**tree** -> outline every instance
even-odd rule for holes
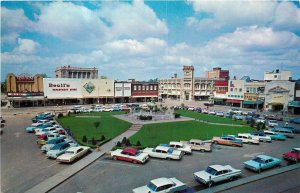
[[[141,144],[139,140],[138,139],[136,146],[141,146]]]
[[[86,143],[87,142],[87,138],[88,137],[84,136],[83,135],[82,142]]]
[[[92,145],[96,145],[96,141],[94,137],[92,137]]]
[[[7,84],[6,80],[3,82],[1,82],[1,93],[7,93]]]
[[[100,141],[104,141],[106,139],[104,135],[102,135]]]
[[[96,121],[98,122],[94,122],[94,125],[97,130],[100,125],[100,121]]]
[[[127,138],[125,145],[126,146],[131,146],[130,140],[128,139]]]
[[[116,145],[116,147],[121,147],[122,145],[120,141],[118,141]]]
[[[121,143],[123,144],[126,144],[127,138],[125,137],[124,136]]]

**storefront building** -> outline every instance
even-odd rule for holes
[[[132,88],[131,90],[132,102],[147,102],[158,101],[158,82],[139,82],[133,81],[131,84]]]
[[[8,100],[10,104],[9,106],[18,107],[40,106],[44,106],[44,99],[43,78],[42,76],[38,74],[34,76],[32,76],[28,74],[23,74],[16,76],[10,72],[7,76],[7,94]]]
[[[115,95],[115,102],[118,103],[127,103],[132,101],[131,96],[131,82],[116,82],[114,83],[115,87],[114,85],[115,93],[114,91]]]
[[[214,83],[214,104],[221,105],[226,105],[226,102],[228,90],[228,80],[215,80]]]
[[[227,105],[237,107],[242,107],[243,102],[244,98],[245,86],[246,81],[244,80],[229,80],[228,83],[228,90],[226,102]]]
[[[294,99],[293,101],[289,101],[288,106],[288,111],[294,114],[300,114],[300,80],[296,80],[298,81],[295,81],[295,86]]]

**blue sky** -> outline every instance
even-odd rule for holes
[[[229,70],[232,78],[235,74],[238,78],[247,75],[255,79],[263,79],[263,71],[271,71],[275,69],[291,70],[295,79],[300,78],[300,37],[300,13],[299,2],[251,1],[119,1],[115,1],[35,2],[1,2],[1,81],[5,79],[7,73],[28,73],[33,75],[37,73],[45,73],[50,77],[54,77],[54,71],[56,67],[67,65],[82,67],[99,67],[99,76],[103,75],[115,80],[125,80],[129,78],[134,78],[138,80],[147,80],[153,78],[170,78],[175,72],[181,76],[182,65],[195,65],[195,76],[204,76],[206,70],[219,66]]]

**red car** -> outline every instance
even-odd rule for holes
[[[114,151],[111,152],[111,157],[116,160],[121,160],[134,163],[145,163],[148,159],[149,157],[147,153],[142,153],[144,152],[137,150],[139,149],[131,148],[126,148],[124,149],[118,149]]]
[[[300,161],[300,148],[293,148],[291,152],[284,153],[283,156],[284,159],[292,161],[296,161],[296,162]]]
[[[283,118],[276,115],[266,115],[265,118],[266,119],[272,120],[283,121]]]
[[[47,134],[41,134],[43,135],[39,135],[38,138],[39,139],[46,140],[47,142]]]
[[[59,130],[58,133],[60,135],[65,135],[65,131],[63,130]]]

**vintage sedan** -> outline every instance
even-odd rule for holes
[[[283,154],[283,158],[287,160],[292,161],[299,162],[300,160],[300,148],[294,148],[289,152],[287,152]]]
[[[269,114],[271,115],[266,115],[265,118],[266,119],[279,121],[283,121],[283,118],[276,115],[273,115]]]
[[[186,154],[192,154],[192,150],[190,145],[186,144],[184,144],[180,142],[171,141],[169,144],[169,146],[175,148],[173,149],[179,150],[185,153]]]
[[[291,123],[300,124],[300,118],[294,118],[290,120]]]
[[[260,172],[262,170],[278,166],[281,164],[282,160],[266,155],[259,155],[254,158],[254,159],[244,162],[244,167],[248,169],[252,170],[256,172]]]
[[[35,123],[30,126],[25,128],[26,132],[31,133],[35,132],[35,130],[39,129],[41,130],[48,127],[51,127],[51,125],[47,123],[41,124],[43,123],[36,124],[38,123]]]
[[[161,177],[163,178],[158,178],[150,181],[149,184],[138,188],[133,189],[133,193],[165,193],[170,192],[168,193],[179,192],[185,190],[188,188],[184,183],[175,178],[169,178]]]
[[[57,144],[51,148],[52,149],[48,151],[46,155],[47,155],[48,158],[52,158],[55,159],[62,154],[71,147],[71,144],[67,142],[65,142]]]
[[[243,143],[250,144],[254,144],[258,145],[259,144],[259,140],[255,138],[251,137],[252,136],[248,133],[238,133],[236,137],[236,139],[242,140]]]
[[[196,139],[192,139],[188,141],[179,141],[184,144],[190,145],[192,150],[194,150],[204,152],[204,151],[211,152],[212,150],[212,145],[211,141],[207,142],[205,142],[201,140]]]
[[[145,163],[148,159],[149,157],[147,153],[142,153],[144,152],[137,150],[139,149],[131,148],[126,148],[124,149],[116,149],[116,150],[111,152],[111,157],[115,160],[121,160],[134,163],[141,163],[139,164]]]
[[[256,131],[258,132],[253,132],[249,133],[251,134],[251,137],[256,138],[261,142],[272,142],[272,140],[270,136],[267,136],[264,132]]]
[[[235,137],[227,135],[225,135],[221,137],[213,137],[212,139],[213,143],[223,145],[227,145],[231,146],[242,147],[243,145],[243,144],[242,140],[236,139]]]
[[[170,160],[170,159],[179,160],[181,159],[184,153],[181,151],[173,149],[175,148],[162,146],[158,146],[155,148],[145,148],[143,151],[143,152],[148,154],[151,157],[160,158]]]
[[[242,174],[241,171],[242,170],[232,168],[230,165],[224,165],[226,166],[220,165],[212,165],[208,167],[207,166],[206,170],[195,172],[194,175],[195,179],[200,183],[210,186],[218,182],[230,180],[230,181],[238,177]]]
[[[272,140],[278,140],[282,141],[286,140],[286,136],[279,134],[276,133],[276,132],[269,130],[265,130],[263,131],[268,137],[269,135]]]
[[[296,128],[292,126],[288,125],[283,125],[285,126],[281,126],[282,128],[290,130],[294,133],[300,133],[300,128]]]
[[[47,144],[46,144],[41,147],[41,151],[45,153],[50,150],[51,150],[51,148],[55,146],[57,144],[64,142],[64,139],[60,137],[61,138],[55,138],[51,140],[48,141]]]
[[[72,147],[70,148],[63,154],[58,157],[57,157],[56,161],[61,162],[70,163],[78,159],[86,154],[90,151],[90,147],[86,146],[75,146],[77,147]]]

